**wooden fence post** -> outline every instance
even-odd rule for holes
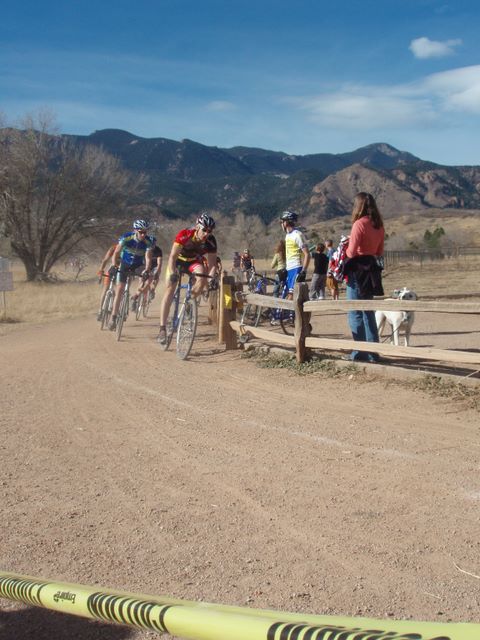
[[[305,283],[296,283],[293,297],[295,316],[295,324],[294,333],[296,349],[296,359],[298,363],[303,363],[309,356],[310,350],[305,347],[305,339],[310,335],[311,329],[310,320],[311,316],[311,312],[305,312],[303,308],[303,303],[309,300],[309,286]]]
[[[230,321],[235,320],[236,316],[235,285],[235,278],[232,276],[225,276],[221,278],[220,295],[219,319],[218,332],[218,341],[225,344],[227,350],[232,350],[237,348],[237,335],[230,325]]]

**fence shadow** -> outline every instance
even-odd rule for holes
[[[134,634],[135,630],[124,627],[109,624],[34,607],[16,609],[0,610],[0,639],[5,640],[126,640]]]

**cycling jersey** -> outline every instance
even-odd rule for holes
[[[178,259],[183,262],[199,262],[202,255],[215,254],[217,251],[217,243],[215,238],[212,234],[208,235],[205,239],[201,240],[197,237],[195,228],[184,229],[179,232],[174,240],[174,244],[181,245],[182,248]]]
[[[285,239],[286,261],[286,267],[288,270],[303,266],[303,249],[308,246],[303,233],[298,229],[293,229],[292,231],[286,234]]]
[[[156,242],[155,238],[151,236],[146,236],[137,241],[135,230],[122,235],[117,243],[121,246],[121,251],[120,256],[121,262],[131,267],[137,267],[143,264],[146,251],[153,248]]]

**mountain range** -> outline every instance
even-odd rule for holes
[[[480,209],[480,166],[445,166],[426,161],[384,143],[375,143],[347,153],[336,154],[322,153],[306,155],[296,155],[250,147],[223,148],[208,146],[187,139],[176,141],[164,138],[143,138],[122,130],[104,129],[87,136],[66,136],[79,145],[89,144],[99,146],[119,159],[124,166],[134,172],[143,172],[148,178],[148,192],[145,203],[155,207],[166,216],[183,218],[203,209],[231,214],[237,210],[258,215],[267,223],[285,208],[295,208],[307,219],[323,220],[350,213],[354,195],[359,191],[368,191],[374,195],[384,216],[388,217],[410,213],[419,214],[428,209]]]

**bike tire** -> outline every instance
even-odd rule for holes
[[[124,323],[128,314],[128,306],[129,302],[128,298],[124,295],[121,302],[117,319],[117,323],[116,330],[117,341],[120,341],[122,333]]]
[[[141,314],[142,316],[143,302],[143,294],[139,294],[141,295],[137,298],[137,303],[135,312],[135,316],[137,321],[140,320]]]
[[[256,305],[250,304],[246,304],[244,308],[241,319],[241,324],[252,326],[258,326],[261,314],[262,307]]]
[[[108,328],[108,325],[110,320],[113,304],[114,294],[112,290],[107,290],[103,302],[102,307],[102,311],[101,330]]]
[[[287,309],[280,309],[279,320],[280,326],[283,332],[287,335],[293,336],[295,327],[295,317],[294,312]]]
[[[169,312],[166,325],[166,341],[164,345],[160,345],[162,349],[166,351],[170,347],[177,325],[177,320],[176,313],[177,313],[179,304],[178,300],[180,294],[178,288],[177,288],[172,301]]]
[[[194,299],[184,300],[180,313],[177,332],[177,339],[176,352],[179,359],[184,360],[188,357],[192,347],[196,332],[198,316],[197,304]]]
[[[150,297],[148,293],[146,298],[144,298],[142,306],[142,314],[144,318],[147,318],[150,304]]]

